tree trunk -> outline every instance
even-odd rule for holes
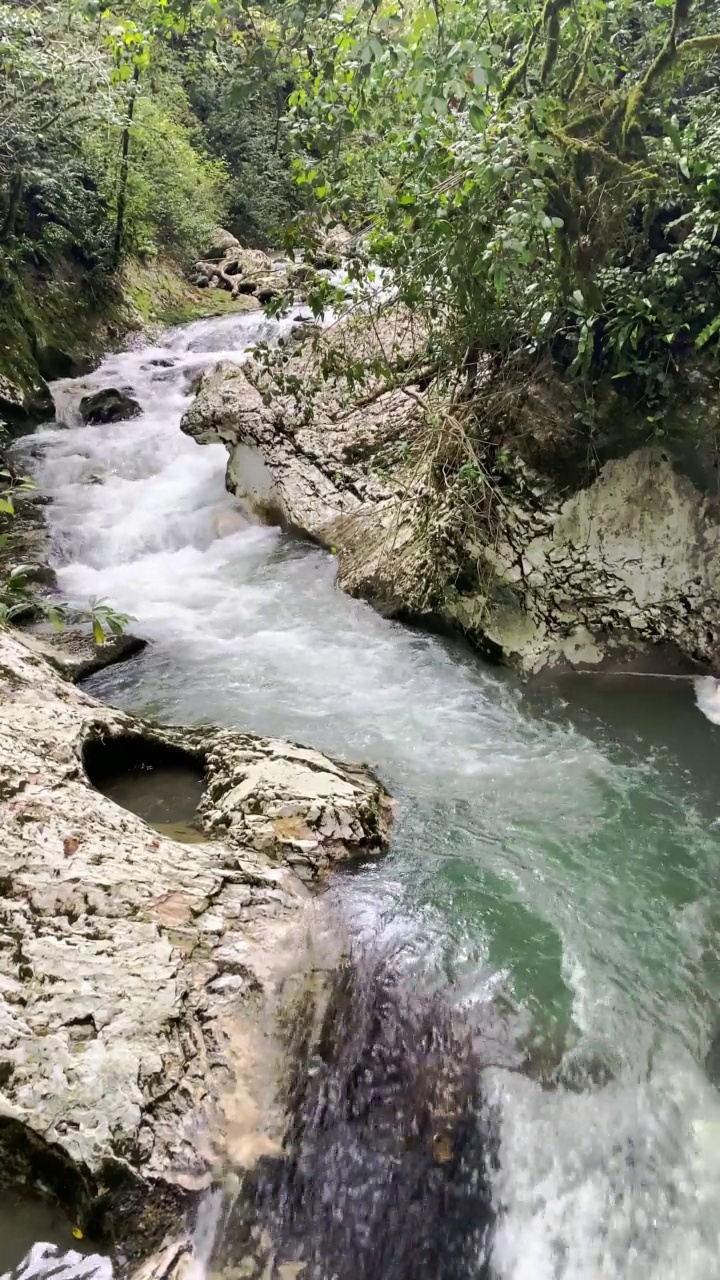
[[[18,213],[22,197],[24,181],[22,172],[18,170],[13,173],[10,185],[7,209],[0,230],[0,243],[4,243],[11,239],[14,233]]]
[[[139,69],[136,65],[133,74],[133,78],[128,101],[125,125],[123,131],[121,145],[121,165],[119,181],[115,233],[113,249],[113,267],[118,268],[121,258],[127,199],[127,186],[129,171],[129,159],[131,132],[137,95],[139,78]]]

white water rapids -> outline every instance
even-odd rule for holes
[[[218,357],[238,358],[249,343],[278,333],[278,325],[246,315],[200,322],[169,333],[160,344],[111,357],[91,377],[55,386],[60,426],[45,429],[30,440],[38,483],[53,499],[48,515],[61,592],[74,603],[100,596],[136,618],[132,629],[153,641],[144,655],[91,681],[95,693],[131,709],[178,722],[212,721],[298,739],[373,766],[400,801],[394,851],[383,863],[336,883],[337,906],[354,928],[403,940],[416,955],[447,969],[471,1001],[499,984],[512,991],[547,1035],[568,1033],[579,1058],[610,1061],[615,1079],[602,1090],[545,1092],[530,1079],[496,1070],[493,1081],[503,1115],[496,1199],[501,1221],[492,1261],[498,1280],[706,1280],[720,1276],[720,1097],[704,1072],[703,1059],[719,1018],[718,911],[720,734],[693,712],[689,688],[631,694],[619,687],[549,685],[525,691],[457,646],[392,624],[334,589],[334,559],[318,550],[242,520],[224,486],[225,452],[220,446],[200,448],[178,430],[193,374]],[[102,386],[128,386],[144,408],[143,417],[117,426],[81,427],[74,410],[82,394]]]

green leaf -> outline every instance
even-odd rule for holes
[[[468,113],[470,122],[472,126],[476,131],[480,132],[484,130],[486,119],[485,112],[475,104],[471,104]]]
[[[718,314],[700,333],[696,339],[695,344],[696,348],[701,349],[714,337],[720,333],[720,314]]]
[[[93,628],[93,638],[96,645],[101,646],[105,644],[105,633],[101,622],[99,618],[95,617],[92,624]]]

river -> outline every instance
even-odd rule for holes
[[[446,974],[467,1003],[498,989],[512,994],[545,1039],[566,1039],[580,1075],[600,1059],[614,1077],[603,1089],[547,1091],[525,1076],[495,1070],[489,1082],[501,1114],[500,1162],[493,1193],[500,1215],[492,1262],[496,1280],[709,1280],[720,1275],[720,1097],[702,1065],[720,1022],[718,949],[720,840],[720,733],[695,710],[690,684],[591,676],[554,678],[528,686],[484,664],[463,646],[394,624],[336,590],[334,558],[313,547],[240,519],[224,487],[225,452],[220,446],[199,447],[178,430],[193,376],[217,357],[238,358],[251,343],[276,336],[279,325],[247,314],[200,322],[168,332],[158,344],[110,357],[91,377],[55,384],[60,425],[38,431],[30,443],[37,482],[53,499],[48,516],[61,593],[80,605],[95,596],[134,616],[133,630],[153,641],[143,655],[92,678],[87,687],[104,700],[166,721],[216,723],[289,737],[373,765],[400,803],[392,851],[382,862],[334,882],[335,908],[360,937],[392,939],[425,968]],[[143,417],[117,426],[81,427],[75,407],[87,390],[110,385],[130,388],[143,407]]]

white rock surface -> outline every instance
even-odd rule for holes
[[[163,730],[108,708],[60,679],[46,661],[5,630],[0,634],[0,1180],[36,1179],[52,1186],[76,1213],[99,1205],[120,1240],[142,1239],[147,1254],[177,1215],[184,1189],[204,1186],[221,1151],[216,1142],[225,1099],[237,1087],[238,1065],[247,1055],[246,1025],[256,1020],[287,968],[311,897],[305,885],[344,859],[380,853],[388,840],[389,801],[369,773],[290,744],[231,732]],[[91,786],[82,763],[86,743],[119,735],[179,747],[204,761],[207,789],[199,810],[207,841],[189,844],[169,840]]]
[[[206,377],[182,427],[199,442],[222,441],[229,450],[228,484],[259,515],[297,529],[339,552],[338,584],[391,615],[452,624],[493,657],[531,674],[548,665],[582,665],[642,654],[720,666],[720,504],[716,495],[700,492],[665,449],[650,446],[608,462],[597,476],[570,494],[512,454],[503,470],[464,488],[451,464],[445,472],[433,458],[432,423],[448,409],[416,385],[379,394],[325,387],[297,402],[252,362],[242,368],[221,364]],[[311,387],[319,352],[291,358],[287,371]]]

